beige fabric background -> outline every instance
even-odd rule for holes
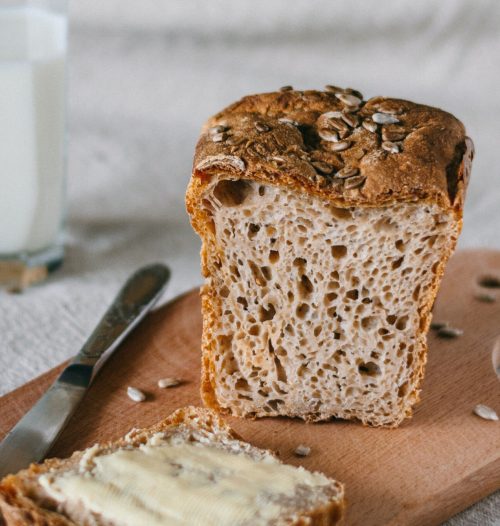
[[[493,0],[387,0],[376,2],[356,0],[88,0],[71,3],[69,115],[69,207],[66,266],[44,284],[15,297],[0,293],[0,393],[5,393],[76,352],[127,274],[141,264],[156,260],[166,261],[173,269],[173,280],[165,299],[200,283],[197,237],[191,232],[183,204],[183,194],[190,172],[192,152],[203,119],[245,93],[274,89],[288,83],[300,88],[320,88],[327,83],[357,87],[368,97],[380,94],[407,98],[443,107],[462,119],[478,147],[460,246],[484,246],[500,248],[500,174],[497,169],[500,110],[500,2]],[[498,494],[447,523],[454,526],[500,524],[500,501]]]

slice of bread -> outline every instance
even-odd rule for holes
[[[94,446],[85,451],[77,452],[65,460],[51,459],[3,479],[0,484],[0,511],[7,526],[35,525],[54,526],[82,525],[87,526],[132,526],[187,525],[191,526],[284,525],[332,525],[339,521],[343,507],[343,488],[341,484],[320,474],[283,464],[271,452],[254,447],[243,441],[211,410],[189,407],[180,409],[163,421],[150,428],[135,430],[116,442]]]
[[[196,150],[193,173],[185,199],[192,223],[202,240],[202,270],[206,280],[202,289],[203,339],[202,397],[206,406],[239,416],[266,416],[285,415],[323,421],[331,417],[354,418],[375,426],[397,426],[411,411],[418,398],[427,352],[426,339],[433,303],[447,261],[454,248],[461,228],[463,204],[473,152],[472,144],[459,120],[441,110],[397,99],[375,98],[364,103],[359,92],[329,86],[326,92],[289,90],[246,97],[210,119],[204,128]]]

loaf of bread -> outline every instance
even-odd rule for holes
[[[460,121],[442,110],[402,100],[377,97],[364,102],[359,91],[328,86],[324,91],[299,91],[286,87],[278,92],[247,96],[208,120],[198,142],[186,201],[193,227],[202,239],[201,261],[205,284],[202,288],[203,331],[202,396],[206,406],[239,416],[269,416],[284,415],[316,421],[335,417],[360,420],[365,424],[394,427],[410,414],[418,398],[427,353],[426,339],[433,303],[447,261],[455,246],[462,224],[463,203],[474,149]]]
[[[211,410],[188,407],[177,411],[154,427],[133,431],[117,442],[92,447],[65,460],[53,459],[5,478],[0,484],[0,524],[4,520],[6,526],[75,526],[196,526],[333,525],[340,519],[343,507],[343,488],[341,484],[320,474],[283,464],[271,452],[254,447],[240,440],[228,426]]]

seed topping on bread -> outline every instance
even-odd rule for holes
[[[316,189],[319,194],[328,195],[333,199],[381,204],[395,198],[405,201],[426,197],[448,206],[454,206],[455,197],[460,194],[458,187],[467,183],[469,160],[458,180],[449,180],[451,174],[466,153],[472,159],[472,145],[465,137],[463,125],[451,115],[441,110],[403,100],[380,97],[365,100],[358,90],[329,85],[322,91],[296,90],[289,86],[282,87],[278,92],[246,97],[210,119],[198,145],[194,164],[197,175],[203,178],[220,169],[243,173],[250,178],[259,172],[271,183],[284,178],[284,170],[290,185]]]

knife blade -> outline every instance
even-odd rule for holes
[[[7,435],[0,445],[0,478],[26,467],[32,462],[38,462],[42,460],[73,414],[102,365],[124,339],[143,318],[159,298],[166,286],[170,277],[170,270],[164,264],[152,264],[139,269],[126,282],[80,351],[71,361],[48,390],[32,408],[14,427]]]

